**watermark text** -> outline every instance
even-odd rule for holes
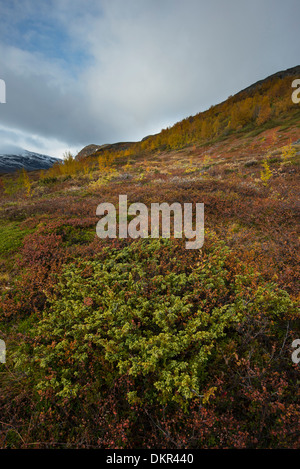
[[[296,349],[292,354],[292,359],[293,363],[298,364],[300,361],[300,339],[295,339],[292,343],[292,347]]]
[[[292,100],[294,104],[299,104],[300,102],[300,79],[294,79],[292,83],[292,88],[296,88],[296,89],[292,94]]]
[[[4,80],[2,79],[0,79],[0,103],[6,103],[6,84]]]
[[[4,341],[0,339],[0,363],[6,363],[6,345]]]
[[[96,211],[96,215],[102,217],[97,224],[96,233],[99,238],[140,238],[148,238],[150,233],[150,238],[158,238],[161,232],[162,238],[171,238],[171,223],[173,226],[173,232],[174,238],[182,238],[183,234],[188,240],[186,243],[186,249],[198,249],[202,247],[204,242],[204,203],[195,203],[195,217],[193,217],[193,203],[184,203],[182,209],[182,204],[175,202],[171,204],[165,203],[151,203],[150,214],[146,205],[142,203],[133,203],[128,208],[126,195],[119,195],[119,221],[117,234],[117,211],[115,207],[112,203],[103,203],[99,204]],[[134,217],[128,224],[128,218]]]

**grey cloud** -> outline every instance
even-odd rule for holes
[[[299,1],[262,0],[226,0],[199,1],[191,0],[150,0],[78,1],[63,0],[52,2],[50,14],[67,33],[74,48],[83,48],[92,59],[74,76],[64,59],[46,57],[38,53],[23,50],[1,43],[0,54],[3,61],[0,74],[7,82],[7,104],[0,107],[2,124],[28,134],[40,136],[43,142],[56,140],[58,146],[83,146],[87,144],[139,139],[185,117],[203,110],[256,81],[279,70],[297,65],[298,24],[296,20],[300,12]],[[37,2],[26,0],[24,12],[15,10],[22,18],[32,14]],[[40,15],[47,14],[44,5]],[[9,11],[5,18],[9,21]]]

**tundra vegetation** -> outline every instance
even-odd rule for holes
[[[300,422],[299,387],[299,366],[291,360],[292,342],[300,337],[299,305],[299,218],[300,108],[291,99],[291,77],[269,80],[201,113],[121,150],[101,148],[86,158],[76,159],[67,152],[63,161],[47,171],[2,175],[0,182],[0,339],[6,343],[6,363],[0,363],[0,447],[8,448],[299,448]],[[127,194],[129,203],[203,203],[205,207],[205,239],[202,249],[186,250],[184,239],[100,239],[96,234],[96,208],[100,203],[109,202],[118,205],[119,194]]]

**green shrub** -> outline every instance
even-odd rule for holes
[[[85,227],[75,226],[65,224],[56,229],[56,234],[62,236],[62,240],[66,246],[85,244],[89,243],[95,236],[95,230],[89,229]]]
[[[31,383],[40,394],[46,396],[54,393],[56,400],[71,399],[89,395],[89,403],[108,393],[114,382],[121,377],[128,377],[130,385],[127,394],[128,401],[137,404],[153,404],[176,403],[184,409],[193,398],[198,398],[205,383],[208,365],[211,367],[223,346],[247,316],[256,317],[263,313],[272,320],[283,316],[293,305],[288,295],[270,284],[264,285],[258,277],[244,266],[232,266],[232,258],[229,249],[211,235],[206,234],[205,249],[194,253],[180,248],[179,240],[138,240],[120,249],[104,248],[103,253],[93,261],[80,260],[65,267],[49,300],[50,307],[45,311],[42,319],[29,330],[32,343],[21,346],[15,355],[17,369],[26,373]],[[181,256],[190,256],[191,262],[182,262]]]
[[[56,177],[45,177],[39,180],[39,184],[43,186],[51,185],[55,184],[58,180],[58,178]]]

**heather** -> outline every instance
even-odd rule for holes
[[[299,113],[287,98],[288,82],[279,80],[234,98],[202,115],[184,121],[140,143],[123,150],[101,150],[81,160],[66,154],[65,161],[47,171],[6,175],[1,177],[0,242],[0,336],[7,344],[7,363],[0,365],[1,448],[299,448],[299,366],[291,361],[292,342],[300,336],[299,309]],[[186,250],[184,239],[99,239],[96,234],[96,207],[102,202],[118,203],[119,194],[127,194],[129,203],[142,202],[148,206],[154,202],[205,203],[205,240],[202,249]]]

